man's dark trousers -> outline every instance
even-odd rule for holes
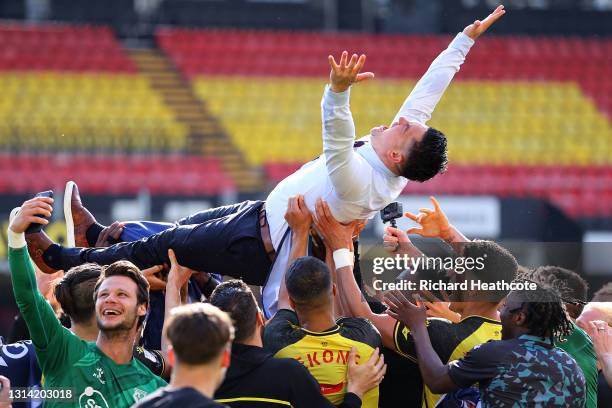
[[[105,265],[124,259],[132,262],[141,269],[163,264],[169,264],[168,249],[174,249],[179,264],[198,271],[221,274],[243,279],[247,284],[263,285],[268,277],[271,264],[262,241],[259,220],[259,213],[264,203],[260,201],[246,201],[241,203],[200,212],[179,221],[180,225],[168,229],[138,241],[120,243],[104,248],[62,248],[60,262],[64,270],[88,262],[92,262]]]

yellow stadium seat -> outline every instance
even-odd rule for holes
[[[0,138],[0,146],[15,145],[22,148],[35,147],[68,149],[75,148],[85,148],[120,149],[128,147],[140,149],[169,146],[179,150],[185,148],[188,130],[179,125],[170,109],[166,107],[160,97],[152,88],[146,78],[136,75],[90,74],[46,73],[0,73],[0,87],[3,91],[3,97],[0,103],[0,120],[10,126],[19,137],[17,142],[7,137]],[[158,140],[147,141],[153,130]],[[140,125],[148,121],[148,126]]]
[[[597,110],[593,102],[583,94],[579,86],[570,82],[484,81],[458,81],[451,86],[437,108],[430,125],[443,130],[449,138],[449,153],[452,161],[461,164],[610,164],[612,160],[612,130],[608,117]],[[324,85],[319,79],[236,77],[201,78],[194,79],[194,90],[222,123],[234,142],[242,151],[250,163],[306,161],[321,154],[321,133],[320,102]],[[356,123],[356,136],[368,134],[371,127],[389,123],[415,82],[396,80],[376,80],[356,86],[351,95],[351,107]]]

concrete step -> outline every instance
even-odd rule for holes
[[[148,78],[152,87],[160,94],[167,106],[173,110],[176,120],[185,125],[191,130],[188,142],[189,150],[193,152],[201,152],[204,156],[221,158],[223,168],[234,180],[239,190],[246,192],[260,191],[265,185],[259,169],[248,164],[229,136],[224,131],[222,126],[214,116],[209,113],[206,103],[196,96],[192,87],[179,73],[172,62],[161,51],[153,49],[133,49],[128,51],[140,73]]]

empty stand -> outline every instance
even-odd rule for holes
[[[108,28],[100,27],[53,25],[0,25],[0,42],[3,46],[0,56],[0,87],[3,91],[3,97],[0,101],[0,149],[67,151],[185,151],[187,130],[175,120],[173,113],[163,102],[146,78],[137,74],[135,66]]]

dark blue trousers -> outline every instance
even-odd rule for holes
[[[106,265],[119,260],[129,260],[142,269],[169,262],[167,251],[172,247],[180,264],[195,270],[211,273],[216,273],[242,279],[249,285],[263,285],[268,277],[271,265],[261,238],[259,219],[259,211],[263,205],[263,201],[246,201],[238,204],[206,210],[180,220],[177,225],[145,238],[131,242],[123,242],[104,248],[62,248],[60,260],[64,270],[88,262]]]

